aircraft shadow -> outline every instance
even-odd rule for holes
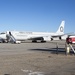
[[[52,54],[66,54],[66,52],[65,48],[57,48],[59,49],[55,48],[50,48],[48,49],[29,49],[32,51],[37,51],[46,52],[50,52]],[[70,54],[73,54],[73,51],[70,51]]]

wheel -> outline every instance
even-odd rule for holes
[[[42,40],[41,43],[45,43],[47,41]]]
[[[32,40],[32,42],[36,43],[37,41],[36,40]]]

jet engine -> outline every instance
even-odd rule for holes
[[[43,40],[46,41],[50,41],[50,39],[51,41],[50,36],[47,36],[43,37]]]
[[[62,40],[61,36],[60,35],[59,39]]]

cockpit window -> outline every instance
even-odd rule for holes
[[[6,34],[4,32],[2,33],[0,33],[1,34]]]

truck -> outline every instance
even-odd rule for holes
[[[66,43],[69,44],[75,44],[75,35],[71,35],[66,38]]]

